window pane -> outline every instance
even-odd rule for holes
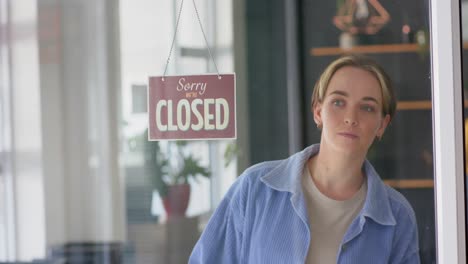
[[[305,65],[304,106],[307,145],[318,142],[320,137],[309,109],[312,89],[321,71],[333,60],[344,54],[353,53],[363,54],[376,60],[391,77],[397,96],[397,113],[380,141],[375,141],[368,153],[368,158],[386,184],[395,188],[407,198],[415,211],[418,224],[421,263],[433,263],[435,259],[435,225],[433,175],[431,91],[431,63],[429,51],[429,0],[418,0],[416,1],[378,1],[383,8],[377,7],[369,1],[306,1],[302,6],[302,19],[304,43],[303,57]],[[354,13],[353,23],[339,25],[335,22],[354,10],[346,8],[352,2],[356,5],[356,10],[366,10],[367,17],[359,22]],[[376,33],[371,23],[372,17],[383,16],[382,8],[387,12],[390,18],[384,25],[375,27]],[[358,33],[352,35],[350,27],[355,27]]]
[[[149,76],[162,75],[169,52],[181,1],[166,0],[161,2],[125,0],[121,2],[120,19],[121,17],[122,94],[125,123],[124,130],[125,140],[123,157],[125,162],[127,228],[128,234],[128,244],[132,250],[133,260],[137,263],[186,263],[193,247],[211,214],[236,177],[236,160],[227,154],[226,149],[232,149],[235,145],[235,141],[171,141],[149,142],[147,138],[147,129],[148,123],[146,111],[131,111],[141,108],[133,104],[144,101],[134,97],[139,95],[134,91],[147,82]],[[191,1],[184,1],[179,28],[168,68],[167,75],[184,74],[204,74],[215,68],[210,57]],[[232,35],[232,20],[221,15],[232,13],[230,0],[220,2],[205,0],[196,2],[201,21],[220,71],[225,72],[233,72],[232,38],[223,38],[222,42],[211,41],[220,35],[226,37]],[[192,167],[187,167],[186,158],[192,158],[195,162]],[[190,170],[200,171],[192,178]],[[190,174],[182,173],[186,167]],[[133,101],[128,98],[131,93]]]

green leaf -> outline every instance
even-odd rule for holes
[[[179,179],[183,179],[183,182],[187,183],[189,177],[193,177],[194,178],[199,175],[202,176],[206,177],[210,177],[210,172],[204,167],[199,165],[199,161],[194,158],[190,155],[191,156],[185,157],[183,158],[184,163],[183,167],[179,173],[178,177]]]

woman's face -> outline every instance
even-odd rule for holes
[[[359,154],[365,156],[374,139],[382,136],[390,120],[390,115],[382,116],[382,96],[380,84],[376,78],[370,73],[362,69],[355,67],[347,66],[336,71],[329,83],[323,102],[316,104],[313,110],[315,123],[323,125],[321,144],[331,148],[336,151],[342,152],[354,155]]]

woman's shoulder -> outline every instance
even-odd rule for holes
[[[270,172],[280,164],[280,160],[275,160],[271,161],[266,161],[258,163],[249,167],[240,175],[236,181],[237,184],[239,188],[244,188],[248,186],[258,185],[261,184],[261,180],[262,176],[266,175]]]
[[[416,218],[415,213],[413,208],[405,196],[401,193],[393,188],[389,186],[385,185],[387,190],[387,193],[389,200],[393,213],[396,218],[400,218],[402,217],[407,218],[414,224],[416,224]]]
[[[269,194],[272,190],[270,187],[262,182],[262,176],[266,175],[275,168],[279,165],[279,161],[266,161],[254,165],[246,169],[235,181],[229,189],[224,198],[231,202],[237,208],[242,211],[249,203],[256,200],[261,199]]]
[[[365,166],[366,174],[368,175],[369,189],[372,189],[371,194],[370,200],[372,200],[372,204],[376,205],[377,209],[377,214],[384,212],[386,216],[395,218],[396,221],[399,222],[398,220],[407,219],[411,224],[416,224],[416,219],[414,211],[411,205],[405,196],[401,193],[392,187],[384,183],[378,174],[370,163],[371,162],[366,161]]]
[[[249,167],[237,178],[232,187],[232,191],[241,192],[253,192],[252,188],[253,189],[264,188],[269,188],[262,181],[263,176],[267,175],[276,168],[281,165],[282,160],[273,160],[269,161],[266,161],[258,163]]]
[[[243,172],[241,176],[253,178],[262,176],[269,173],[272,170],[278,166],[279,166],[282,161],[283,160],[272,160],[270,161],[266,161],[258,163],[249,167]]]

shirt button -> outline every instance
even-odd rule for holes
[[[341,247],[342,251],[347,249],[348,245],[347,247],[347,244],[343,244]]]

